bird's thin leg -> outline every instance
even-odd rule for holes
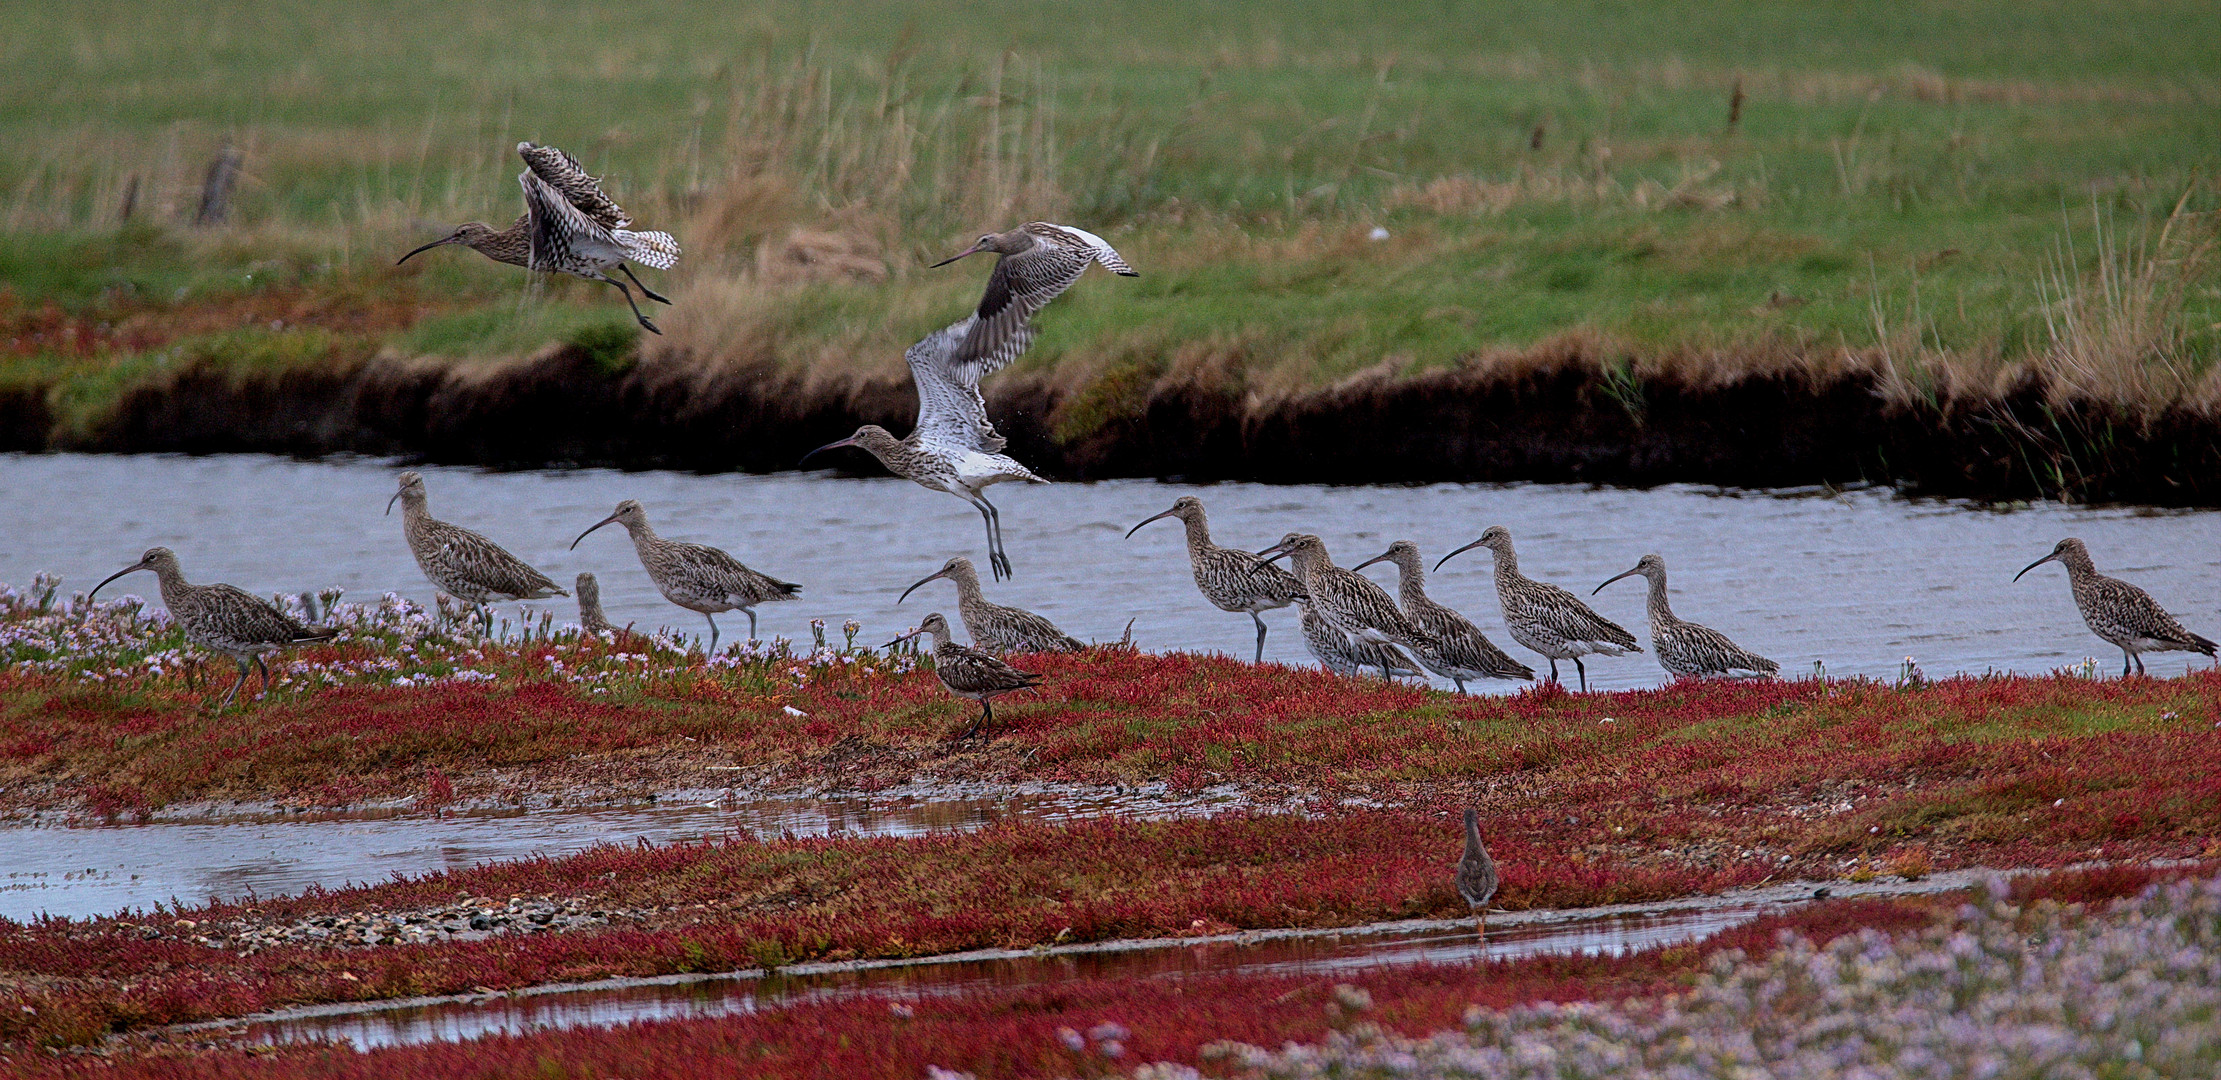
[[[2136,663],[2137,673],[2141,675],[2147,674],[2145,665],[2141,658],[2140,654],[2136,654],[2134,657]]]
[[[640,324],[649,331],[660,335],[661,331],[645,314],[641,312],[633,298],[630,290],[621,282],[602,274],[597,279],[618,288],[625,297],[629,306],[632,310]]]
[[[620,264],[620,269],[625,275],[641,292],[648,299],[668,305],[673,304],[670,300],[656,293],[640,282],[626,264]]]
[[[253,658],[254,663],[262,678],[261,691],[266,697],[270,687],[270,674],[262,655],[256,654]]]
[[[1008,576],[1007,565],[1001,554],[997,538],[992,506],[984,498],[974,495],[971,500],[982,515],[988,543],[991,571],[994,580],[1002,580]]]
[[[239,673],[237,679],[215,710],[220,713],[226,709],[233,701],[238,691],[247,680],[249,673],[249,666],[245,660],[239,660]]]
[[[705,612],[705,617],[712,631],[706,651],[706,655],[714,655],[719,635],[718,629],[713,617]]]
[[[994,557],[1000,559],[1002,575],[1006,579],[1014,576],[1006,547],[998,509],[991,503],[986,503],[994,536]],[[986,501],[982,495],[982,502]]]
[[[1585,676],[1585,667],[1582,661],[1579,657],[1575,657],[1573,662],[1576,664],[1581,691],[1585,693],[1587,692]]]
[[[744,611],[747,615],[749,619],[750,629],[750,641],[754,641],[759,640],[757,632],[757,618],[755,613],[752,608],[745,608]]]
[[[983,711],[981,722],[982,727],[991,727],[993,723],[991,700],[990,698],[982,698],[981,703],[982,703]]]
[[[1262,664],[1262,654],[1267,634],[1267,627],[1258,613],[1253,611],[1252,617],[1256,624],[1256,655],[1254,663]]]
[[[1453,677],[1453,681],[1457,687],[1457,691],[1461,696],[1467,693],[1466,689],[1462,679]]]
[[[1556,658],[1552,657],[1550,660],[1551,669],[1550,678],[1551,683],[1559,683],[1559,672]]]
[[[2124,665],[2122,676],[2124,679],[2130,675],[2133,658],[2131,653],[2124,648]]]
[[[1477,920],[1478,935],[1481,941],[1485,942],[1486,936],[1486,920],[1487,910],[1485,907],[1480,910]]]

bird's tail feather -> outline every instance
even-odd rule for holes
[[[616,230],[612,235],[625,250],[630,260],[655,269],[666,270],[675,265],[681,252],[677,241],[670,234],[659,231],[644,231]]]

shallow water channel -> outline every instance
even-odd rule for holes
[[[119,825],[62,822],[0,825],[0,916],[22,921],[41,913],[80,918],[171,904],[297,894],[313,884],[331,888],[543,855],[558,855],[605,843],[657,842],[731,836],[900,835],[979,828],[1004,820],[1060,821],[1116,815],[1158,817],[1209,813],[1242,804],[1231,792],[1172,793],[1146,787],[1121,793],[1109,790],[970,790],[792,798],[731,797],[707,791],[635,806],[464,811],[443,816],[394,810],[331,814],[233,814]]]
[[[1885,491],[1754,493],[1679,487],[1633,490],[1531,484],[1344,487],[1118,481],[995,488],[1017,579],[988,585],[990,598],[1041,612],[1081,639],[1116,640],[1129,619],[1142,649],[1252,653],[1252,623],[1203,602],[1192,582],[1176,521],[1157,522],[1126,540],[1123,531],[1187,493],[1205,500],[1218,541],[1261,549],[1293,529],[1320,534],[1339,563],[1353,565],[1408,537],[1432,559],[1499,523],[1513,531],[1524,572],[1583,594],[1653,550],[1668,560],[1677,615],[1713,626],[1793,672],[1894,677],[1909,656],[1930,676],[1991,669],[2041,673],[2091,657],[2116,665],[2120,658],[2082,626],[2059,567],[2046,565],[2016,584],[2012,575],[2069,534],[2086,539],[2101,569],[2143,585],[2194,630],[2221,637],[2221,547],[2213,543],[2218,513],[2035,505],[2003,510],[1901,498]],[[953,588],[936,581],[897,607],[902,589],[960,553],[984,565],[981,519],[958,501],[899,480],[581,470],[496,473],[460,468],[426,468],[432,513],[487,533],[567,585],[578,571],[595,571],[615,622],[706,631],[701,617],[663,602],[615,525],[567,547],[623,498],[640,499],[661,534],[722,546],[750,565],[804,585],[802,600],[759,608],[762,635],[809,640],[809,618],[861,621],[865,643],[881,642],[954,601]],[[398,468],[372,459],[306,462],[263,456],[0,455],[0,581],[22,584],[39,570],[63,574],[68,589],[84,589],[157,543],[175,548],[190,579],[231,582],[261,594],[342,587],[357,601],[394,591],[428,603],[434,594],[403,545],[399,515],[382,517]],[[1429,579],[1433,597],[1462,610],[1520,659],[1546,667],[1504,636],[1485,551],[1473,551]],[[1588,673],[1596,688],[1650,687],[1666,680],[1652,658],[1592,659]],[[1590,601],[1600,612],[1642,633],[1644,586],[1629,578]],[[1292,609],[1269,613],[1268,659],[1309,665]],[[2190,663],[2185,653],[2151,657],[2154,674],[2178,674]],[[745,634],[747,618],[734,612],[719,619],[727,642]],[[110,589],[153,597],[155,583],[143,574]],[[570,621],[576,610],[559,599],[550,610]],[[1385,563],[1366,572],[1392,584]]]
[[[362,1047],[465,1040],[495,1034],[751,1013],[815,1002],[870,996],[896,1004],[930,997],[1084,980],[1185,978],[1226,974],[1336,976],[1367,969],[1425,964],[1458,965],[1545,955],[1617,956],[1697,940],[1818,898],[1811,883],[1755,887],[1716,897],[1571,910],[1500,913],[1492,918],[1485,941],[1475,936],[1471,923],[1419,920],[1326,931],[1268,930],[1186,940],[1111,941],[1035,951],[991,950],[916,960],[801,964],[781,969],[553,985],[505,993],[394,1002],[315,1006],[177,1029],[190,1035],[219,1031],[252,1042],[340,1041]],[[1838,896],[1905,895],[1961,889],[1996,876],[1986,871],[1953,871],[1914,881],[1835,883],[1825,890]]]

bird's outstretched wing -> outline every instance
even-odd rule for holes
[[[993,453],[1000,452],[1007,444],[990,422],[977,384],[982,373],[978,365],[961,362],[965,329],[974,320],[971,316],[925,337],[904,352],[918,394],[919,408],[914,436],[923,442]]]
[[[1020,254],[999,259],[980,303],[968,325],[960,324],[965,341],[957,362],[979,367],[973,382],[1008,365],[1030,345],[1036,332],[1030,320],[1046,305],[1079,280],[1089,264],[1097,262],[1124,276],[1139,276],[1107,242],[1086,230],[1045,222],[1032,222],[1022,227],[1039,242]]]
[[[619,245],[608,229],[583,212],[531,169],[517,175],[527,205],[528,229],[528,268],[537,271],[562,271],[581,261],[578,255],[587,250],[615,251]]]
[[[577,159],[557,148],[520,141],[517,150],[531,171],[558,192],[564,200],[605,229],[612,231],[629,227],[630,217],[600,188],[600,179],[587,173]]]

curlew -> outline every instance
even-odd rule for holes
[[[1203,503],[1193,496],[1182,496],[1166,511],[1142,521],[1127,532],[1128,539],[1143,526],[1170,516],[1179,519],[1185,527],[1185,538],[1195,582],[1205,598],[1222,611],[1248,613],[1256,624],[1256,662],[1261,664],[1267,629],[1260,612],[1280,608],[1305,598],[1301,586],[1291,574],[1245,550],[1221,546],[1212,542]]]
[[[1308,600],[1298,600],[1297,604],[1301,612],[1300,627],[1306,646],[1325,671],[1342,676],[1364,675],[1371,669],[1378,669],[1392,676],[1424,674],[1419,668],[1412,665],[1402,652],[1390,646],[1354,641],[1317,613]]]
[[[1653,652],[1661,666],[1673,676],[1695,678],[1770,678],[1779,673],[1778,663],[1745,650],[1717,630],[1678,618],[1670,609],[1667,591],[1666,569],[1661,555],[1645,554],[1633,568],[1600,584],[1591,594],[1600,593],[1602,588],[1624,578],[1641,574],[1648,580],[1647,612]]]
[[[483,535],[430,516],[424,480],[420,473],[409,471],[399,475],[397,492],[389,499],[387,514],[398,500],[403,508],[404,536],[420,569],[436,587],[461,600],[484,609],[498,600],[526,600],[568,595],[546,576]],[[491,627],[490,610],[484,616]]]
[[[304,626],[269,602],[228,584],[192,585],[185,580],[175,554],[165,546],[145,550],[140,560],[99,582],[88,595],[88,601],[102,587],[124,575],[143,570],[155,572],[162,600],[190,643],[229,656],[238,664],[239,676],[216,708],[218,712],[229,706],[249,676],[250,664],[263,675],[262,692],[267,693],[271,680],[263,655],[296,643],[328,639],[338,632],[336,628]]]
[[[1049,482],[1002,452],[1007,444],[988,419],[979,381],[1011,363],[1035,339],[1034,314],[1077,281],[1090,263],[1099,262],[1122,275],[1137,276],[1107,243],[1083,230],[1037,222],[1000,234],[986,236],[956,259],[983,250],[996,250],[1001,256],[976,311],[911,345],[904,353],[919,400],[917,421],[911,434],[899,440],[879,425],[863,425],[849,437],[818,447],[803,458],[843,446],[867,450],[890,471],[924,487],[963,498],[981,513],[987,534],[991,572],[997,581],[1012,575],[997,509],[984,497],[985,488],[1004,481]]]
[[[2122,650],[2124,657],[2123,677],[2130,673],[2131,665],[2139,675],[2146,671],[2140,654],[2147,652],[2187,651],[2216,656],[2216,642],[2188,631],[2140,587],[2098,573],[2082,540],[2069,538],[2060,541],[2051,553],[2024,568],[2014,580],[2046,562],[2058,561],[2066,567],[2074,599],[2087,626],[2095,635]]]
[[[1390,561],[1398,568],[1400,600],[1405,614],[1434,640],[1431,645],[1412,654],[1428,670],[1452,681],[1463,694],[1466,680],[1483,678],[1532,680],[1532,669],[1508,656],[1475,625],[1458,612],[1431,599],[1425,592],[1423,562],[1416,543],[1399,539],[1382,554],[1351,568],[1353,572],[1377,562]]]
[[[1499,879],[1494,861],[1480,837],[1477,810],[1468,806],[1464,812],[1464,851],[1458,866],[1455,882],[1459,893],[1476,915],[1478,933],[1485,940],[1485,925],[1488,906],[1498,889]]]
[[[1514,641],[1550,660],[1552,682],[1558,681],[1558,660],[1571,660],[1576,665],[1582,691],[1586,692],[1585,667],[1580,657],[1591,654],[1614,656],[1641,651],[1632,633],[1599,615],[1568,591],[1521,575],[1509,532],[1503,526],[1491,526],[1479,539],[1442,557],[1436,569],[1458,554],[1476,547],[1488,547],[1494,555],[1495,582],[1508,633]]]
[[[936,676],[951,693],[979,701],[983,713],[958,738],[966,737],[993,721],[991,702],[993,697],[1038,686],[1041,676],[1017,670],[997,657],[954,642],[945,617],[936,611],[928,615],[916,629],[889,642],[888,647],[925,633],[932,636]]]
[[[1353,645],[1370,644],[1385,647],[1380,651],[1384,662],[1396,645],[1414,653],[1434,646],[1433,639],[1402,613],[1390,596],[1373,581],[1334,564],[1319,536],[1290,532],[1279,543],[1256,554],[1274,561],[1286,555],[1313,608],[1324,620],[1346,635]],[[1380,664],[1383,678],[1390,678],[1389,663]]]
[[[991,603],[984,598],[973,562],[963,557],[953,557],[941,569],[909,586],[898,599],[898,604],[917,588],[935,580],[946,579],[954,583],[958,592],[958,610],[967,632],[977,648],[997,653],[1024,652],[1070,652],[1083,650],[1087,646],[1060,630],[1044,617],[1022,609]]]
[[[759,603],[792,600],[802,586],[778,580],[749,568],[718,548],[663,538],[647,523],[642,503],[628,499],[617,504],[613,513],[573,539],[572,548],[597,529],[612,523],[622,524],[629,534],[638,557],[657,588],[672,604],[703,614],[712,631],[705,653],[714,653],[720,635],[713,614],[738,609],[748,615],[750,640],[756,640],[757,618],[753,609]]]
[[[584,634],[596,637],[617,632],[617,628],[610,623],[601,605],[597,580],[593,574],[582,572],[576,576],[574,590],[580,611],[581,628]]]
[[[621,272],[648,299],[668,305],[670,301],[641,283],[626,263],[635,262],[660,270],[670,270],[681,254],[675,239],[665,232],[630,230],[630,216],[601,190],[599,178],[589,175],[577,160],[560,149],[520,141],[516,150],[528,166],[518,175],[527,211],[506,229],[497,231],[480,222],[467,222],[443,238],[417,248],[400,258],[396,266],[423,251],[449,244],[463,244],[495,261],[545,273],[562,273],[608,284],[621,290],[641,326],[660,335],[660,330],[638,307],[629,288],[608,274],[613,270]]]

